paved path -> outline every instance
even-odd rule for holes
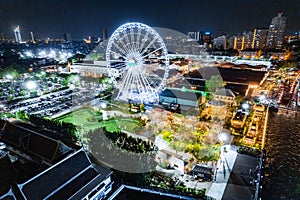
[[[215,173],[215,179],[211,185],[211,187],[207,189],[206,195],[217,200],[221,200],[223,195],[232,170],[236,159],[237,154],[237,150],[235,146],[228,145],[223,146],[226,147],[226,152],[222,151],[224,150],[222,148],[220,160],[219,158],[217,169]]]

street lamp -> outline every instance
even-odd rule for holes
[[[220,142],[221,146],[221,155],[222,153],[223,152],[222,150],[223,146],[225,141],[227,141],[228,137],[227,133],[223,132],[221,132],[220,134],[219,132],[218,138]],[[225,149],[224,147],[223,151],[224,150]]]
[[[218,138],[223,145],[224,141],[228,140],[227,139],[227,134],[225,132],[221,132],[218,136]]]
[[[29,90],[31,90],[36,89],[37,85],[36,82],[32,81],[28,81],[28,83],[27,81],[25,87]]]
[[[242,106],[243,109],[246,110],[250,108],[250,105],[247,103],[243,103]]]
[[[101,107],[101,108],[105,109],[107,107],[107,103],[103,102],[102,101],[100,105]]]

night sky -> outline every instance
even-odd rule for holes
[[[0,33],[7,37],[13,38],[13,32],[12,27],[15,25],[20,25],[21,32],[23,39],[29,39],[29,31],[33,31],[39,39],[43,39],[47,37],[54,38],[62,38],[64,33],[70,33],[72,39],[81,39],[91,35],[102,37],[102,31],[103,27],[107,27],[109,35],[119,26],[126,22],[136,21],[141,22],[153,27],[162,27],[172,29],[184,33],[191,31],[210,31],[215,36],[225,32],[232,34],[241,33],[246,30],[249,31],[259,27],[268,27],[272,18],[280,11],[284,12],[288,18],[287,31],[290,34],[300,30],[300,0],[146,0],[59,0],[0,0]]]

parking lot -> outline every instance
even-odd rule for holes
[[[49,94],[38,97],[32,99],[21,101],[17,103],[9,105],[5,110],[14,114],[18,112],[23,111],[27,114],[31,114],[43,117],[46,116],[51,116],[72,108],[83,104],[88,102],[94,99],[94,95],[93,92],[89,92],[85,89],[74,88],[76,89],[67,89]]]

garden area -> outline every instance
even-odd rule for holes
[[[101,127],[100,123],[102,120],[102,113],[98,111],[94,111],[93,109],[88,108],[84,108],[79,110],[66,114],[55,119],[56,120],[64,122],[71,123],[77,126],[81,126],[83,129],[88,130],[93,130]]]
[[[105,127],[108,132],[116,132],[122,130],[124,130],[133,133],[135,129],[141,126],[141,125],[137,120],[130,118],[125,118],[121,119],[112,119],[105,121],[100,122],[100,127]]]
[[[114,117],[112,118],[107,120],[103,120],[102,114],[101,111],[96,111],[90,108],[85,108],[66,114],[57,118],[56,119],[56,120],[64,122],[71,123],[77,126],[79,126],[84,130],[88,131],[97,129],[98,128],[104,128],[109,132],[118,132],[121,130],[127,131],[133,133],[138,128],[143,126],[144,124],[139,121],[138,119],[130,118],[131,117],[121,118]]]

